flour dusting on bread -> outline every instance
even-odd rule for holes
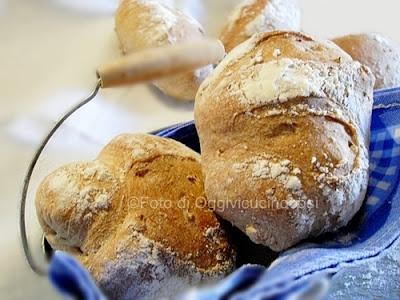
[[[180,259],[171,249],[167,249],[159,243],[151,240],[139,232],[135,231],[131,231],[131,236],[127,235],[123,238],[119,240],[118,247],[115,258],[107,262],[103,272],[97,275],[99,284],[106,290],[115,291],[113,296],[123,299],[130,298],[132,294],[141,299],[152,299],[166,297],[177,294],[195,285],[220,279],[231,267],[226,262],[222,262],[211,270],[200,270],[190,259],[184,260]],[[126,225],[129,227],[129,220]],[[118,277],[118,282],[114,279]]]
[[[237,46],[255,34],[260,33],[268,32],[276,30],[300,30],[300,10],[298,0],[245,0],[237,5],[231,14],[230,14],[219,39],[224,43],[227,52],[229,52]]]
[[[176,141],[147,134],[122,134],[106,145],[94,161],[70,164],[60,168],[45,178],[38,190],[36,201],[37,213],[47,239],[54,248],[66,251],[74,255],[87,267],[107,296],[123,299],[170,297],[193,285],[218,279],[230,272],[234,266],[235,254],[229,243],[228,239],[217,218],[208,208],[206,204],[200,207],[197,202],[200,198],[205,201],[203,179],[199,155],[184,145]]]
[[[97,162],[86,164],[81,164],[60,169],[47,179],[48,189],[60,196],[57,202],[59,210],[67,210],[74,209],[74,215],[76,219],[85,218],[89,218],[100,211],[109,209],[112,198],[118,186],[117,182],[106,168],[101,164]]]
[[[297,8],[296,0],[269,0],[267,5],[256,18],[246,25],[245,32],[249,38],[254,34],[269,31],[289,29],[294,29],[299,28],[300,20],[300,12]],[[283,6],[287,9],[282,9]]]
[[[195,105],[195,120],[200,139],[207,197],[221,201],[227,205],[217,208],[216,212],[247,234],[254,242],[266,245],[275,250],[282,250],[305,238],[334,230],[346,224],[360,207],[365,194],[368,180],[368,151],[367,146],[372,108],[372,96],[374,79],[370,71],[329,41],[320,41],[301,33],[276,31],[268,33],[257,34],[231,51],[200,88]],[[231,202],[245,204],[252,199],[272,201],[277,207],[246,206],[238,208],[229,206]],[[215,115],[209,112],[218,111]]]

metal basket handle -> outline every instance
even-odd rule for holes
[[[82,107],[87,104],[94,99],[98,92],[101,86],[101,81],[102,80],[98,79],[96,86],[92,93],[88,97],[81,101],[64,114],[64,115],[54,126],[40,144],[37,149],[29,165],[26,175],[24,179],[22,193],[20,202],[19,217],[19,226],[22,245],[25,256],[28,263],[32,270],[39,275],[43,276],[47,274],[47,269],[41,267],[35,260],[30,249],[26,229],[26,201],[30,183],[34,169],[44,149],[47,145],[49,141],[62,124],[73,114]]]

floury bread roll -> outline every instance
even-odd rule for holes
[[[304,34],[293,32],[273,32],[256,35],[230,52],[207,80],[201,86],[195,102],[195,120],[200,139],[206,196],[213,201],[216,212],[248,235],[253,242],[267,246],[276,251],[285,249],[306,238],[335,230],[347,224],[359,209],[366,193],[368,178],[368,139],[372,105],[374,79],[369,69],[356,62],[332,42],[317,40]]]
[[[200,24],[195,20],[179,11],[169,7],[156,0],[123,0],[118,8],[115,19],[116,31],[122,51],[126,54],[150,48],[158,47],[170,44],[174,44],[203,38],[203,30]],[[194,100],[197,91],[200,84],[204,79],[214,68],[210,65],[193,71],[186,72],[153,82],[159,89],[166,94],[181,100]]]
[[[235,47],[249,38],[254,34],[278,30],[300,30],[300,22],[301,14],[298,0],[245,0],[237,6],[229,17],[226,25],[225,25],[220,37],[221,41],[224,43],[227,53]]]
[[[54,248],[65,250],[72,254],[89,270],[105,293],[112,299],[157,299],[163,297],[170,297],[190,286],[220,278],[232,270],[235,256],[225,234],[213,212],[206,208],[204,194],[203,179],[199,155],[183,145],[172,140],[148,135],[134,135],[126,134],[117,137],[106,146],[94,161],[67,165],[50,174],[39,187],[36,199],[37,214],[47,239]]]
[[[378,89],[396,87],[400,86],[400,45],[389,39],[378,34],[368,33],[364,34],[359,34],[349,35],[333,39],[334,42],[349,54],[354,59],[369,67],[376,78],[375,88]]]

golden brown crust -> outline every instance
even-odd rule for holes
[[[121,296],[132,286],[126,280],[140,277],[139,270],[146,269],[150,272],[158,272],[160,278],[173,276],[196,282],[206,278],[217,278],[229,272],[233,268],[234,256],[225,234],[214,214],[206,208],[202,172],[198,154],[176,141],[148,135],[135,135],[125,134],[117,137],[104,148],[96,160],[92,162],[68,165],[57,170],[48,176],[39,187],[36,199],[37,213],[46,235],[53,247],[66,250],[77,256],[80,260],[91,272],[107,293],[113,292],[109,288],[119,287]],[[140,284],[136,281],[137,291],[131,291],[133,297],[146,292],[146,283]],[[118,277],[118,273],[133,267],[125,281]]]
[[[231,51],[235,47],[249,38],[254,34],[270,31],[286,29],[291,30],[300,30],[300,9],[297,0],[246,0],[237,6],[232,13],[229,18],[221,33],[220,38],[224,44],[227,52]]]
[[[356,34],[340,37],[333,39],[335,43],[350,55],[353,59],[358,61],[364,65],[369,67],[376,78],[375,89],[390,88],[400,86],[400,45],[389,39],[378,34],[365,33],[363,34]]]
[[[232,51],[200,88],[195,105],[195,119],[201,143],[203,168],[205,173],[205,187],[208,200],[222,202],[225,208],[216,207],[217,213],[231,222],[248,235],[254,242],[264,244],[274,250],[282,250],[310,236],[333,230],[346,224],[360,207],[366,190],[368,171],[368,155],[366,146],[372,106],[372,91],[373,77],[367,69],[355,62],[332,42],[316,40],[304,34],[292,32],[272,32],[255,36]]]
[[[181,12],[168,7],[154,0],[142,1],[144,0],[123,0],[116,13],[115,20],[116,31],[123,53],[130,53],[151,48],[193,40],[199,39],[203,37],[203,30],[200,24],[190,17],[185,15]],[[187,72],[156,81],[155,84],[158,87],[166,94],[181,100],[194,100],[198,87],[205,77],[212,71],[212,67],[208,66],[195,71]]]

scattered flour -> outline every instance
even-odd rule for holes
[[[276,29],[283,30],[285,29],[290,30],[300,30],[300,14],[298,6],[297,0],[269,0],[265,8],[245,27],[245,34],[249,37],[257,33],[276,30]]]
[[[275,49],[273,53],[273,56],[277,58],[281,55],[281,50],[279,49]]]
[[[289,167],[291,163],[289,160],[284,160],[277,162],[272,161],[260,158],[261,159],[255,159],[252,163],[252,177],[262,179],[275,179],[279,181],[283,185],[285,189],[293,191],[300,190],[302,186],[301,182],[297,175],[292,172]],[[243,166],[242,168],[238,168],[238,170],[243,170]]]
[[[358,78],[361,65],[355,62],[347,63],[342,63],[341,65],[298,60],[299,59],[283,58],[278,60],[252,66],[255,75],[243,82],[241,86],[244,96],[241,100],[244,104],[252,105],[256,104],[281,103],[285,102],[293,98],[314,96],[317,97],[326,97],[341,103],[348,97],[354,87],[356,78]]]
[[[306,203],[311,200],[308,199],[302,190],[302,184],[300,178],[297,176],[302,173],[299,169],[292,166],[292,162],[286,159],[278,161],[273,159],[270,157],[255,157],[244,162],[234,164],[233,169],[237,172],[244,172],[247,170],[251,170],[251,175],[254,180],[274,179],[281,184],[288,193],[287,206],[292,209],[295,216],[296,229],[300,232],[306,230],[310,231],[315,220],[315,217],[307,207],[299,208],[299,199]],[[257,237],[257,228],[252,229],[252,226],[248,225],[245,232],[251,237]],[[270,189],[265,192],[266,197],[270,200],[278,201],[274,195],[274,190]]]
[[[161,153],[167,156],[167,155],[185,157],[200,161],[200,155],[181,143],[175,141],[171,139],[167,139],[146,134],[123,134],[113,139],[110,145],[116,144],[119,147],[126,148],[131,153],[132,157],[136,162],[142,159],[148,159],[148,158]],[[127,166],[128,169],[131,166]]]
[[[168,41],[173,42],[175,41],[173,36],[169,34],[176,24],[178,20],[177,16],[170,8],[156,0],[135,0],[136,4],[138,4],[148,8],[151,11],[146,10],[142,10],[142,12],[137,15],[137,19],[142,19],[147,21],[138,23],[138,32],[144,34],[142,35],[148,37],[149,41],[159,43],[163,43],[163,42],[167,36]]]
[[[372,89],[366,93],[364,83],[373,80],[369,73],[357,61],[347,61],[327,63],[280,57],[273,60],[260,63],[253,59],[243,62],[240,69],[241,79],[236,81],[229,77],[221,80],[229,68],[234,65],[242,58],[255,49],[257,44],[264,34],[255,34],[248,40],[232,50],[200,87],[198,101],[202,101],[202,95],[213,81],[213,94],[218,95],[228,92],[231,96],[249,110],[255,107],[283,103],[299,97],[307,97],[326,98],[331,99],[325,104],[332,110],[328,111],[318,108],[312,108],[307,102],[296,107],[306,113],[320,115],[332,115],[347,123],[359,124],[361,136],[367,136],[369,128],[366,124],[367,111],[359,111],[360,106],[366,107],[372,103]],[[272,106],[269,115],[285,113],[282,109]],[[324,41],[315,41],[324,45],[328,48],[333,48],[331,44]],[[294,107],[288,113],[296,114]],[[216,97],[216,102],[220,98]]]
[[[326,298],[327,300],[346,299],[398,299],[400,292],[400,240],[398,240],[390,249],[386,251],[377,258],[366,260],[341,269],[338,273],[333,276],[330,285],[329,293]]]
[[[48,176],[43,183],[42,190],[46,194],[48,204],[42,205],[39,209],[39,214],[43,219],[52,231],[51,235],[54,235],[57,243],[64,246],[75,248],[81,247],[87,233],[87,227],[94,219],[98,214],[109,209],[112,203],[114,195],[120,189],[119,181],[113,176],[105,165],[98,161],[92,161],[94,162],[70,164],[57,170]]]
[[[113,296],[122,299],[133,299],[131,298],[149,299],[170,298],[195,285],[220,278],[230,270],[231,266],[226,261],[217,264],[212,268],[206,271],[198,268],[190,259],[186,260],[179,259],[177,254],[171,250],[164,247],[160,244],[149,239],[141,233],[133,231],[131,236],[127,235],[125,240],[121,240],[118,242],[115,259],[111,260],[104,264],[102,269],[96,270],[97,278],[104,290],[113,292]],[[136,282],[141,282],[141,284],[131,284]]]
[[[201,93],[212,94],[212,101],[224,101],[225,105],[232,101],[239,106],[246,117],[259,119],[265,116],[255,112],[255,108],[266,107],[266,116],[279,114],[294,115],[315,115],[330,116],[354,128],[358,142],[355,147],[356,157],[349,170],[338,165],[334,166],[332,162],[325,159],[321,164],[315,156],[308,162],[312,165],[316,183],[323,193],[321,200],[329,204],[325,216],[326,226],[320,230],[332,230],[347,223],[358,209],[361,202],[359,198],[366,186],[368,175],[368,152],[364,144],[367,135],[370,114],[368,110],[372,101],[372,77],[358,62],[341,60],[329,62],[320,62],[281,57],[276,50],[274,59],[260,63],[255,58],[241,59],[262,49],[259,43],[265,35],[258,33],[247,41],[235,48],[206,80],[200,88],[200,98],[196,105],[201,105],[199,101],[207,101],[206,97],[201,97]],[[310,201],[302,190],[302,170],[295,168],[286,162],[269,157],[259,156],[234,164],[233,169],[238,172],[246,172],[247,177],[254,181],[273,179],[280,183],[290,195],[286,200],[294,207],[298,206],[299,200]],[[305,231],[311,228],[314,220],[324,221],[322,217],[313,215],[307,210],[295,210],[299,212],[295,219],[296,224]],[[312,106],[312,99],[303,103],[290,105],[290,101],[299,97],[324,99],[316,106]],[[335,173],[335,169],[346,170],[345,174]],[[237,70],[240,76],[232,76],[232,70]],[[229,69],[230,75],[225,77]],[[365,111],[359,108],[365,106]],[[322,43],[329,49],[329,45]],[[333,219],[332,224],[328,224]]]
[[[264,8],[257,14],[254,13],[254,17],[246,26],[243,33],[249,37],[256,33],[276,30],[276,29],[300,30],[300,15],[298,1],[296,0],[269,0]],[[233,26],[241,19],[244,17],[244,8],[255,5],[260,0],[245,0],[235,7],[234,11],[228,18],[228,30],[232,30]]]
[[[60,210],[67,210],[73,207],[75,208],[74,218],[78,221],[83,217],[88,218],[102,210],[107,210],[111,203],[112,198],[118,186],[118,183],[104,165],[97,161],[85,164],[79,164],[71,165],[67,168],[63,168],[56,171],[48,180],[48,189],[57,194],[57,204]]]
[[[285,187],[290,190],[300,190],[302,186],[300,179],[296,176],[290,175],[289,177],[288,175],[286,182]]]

